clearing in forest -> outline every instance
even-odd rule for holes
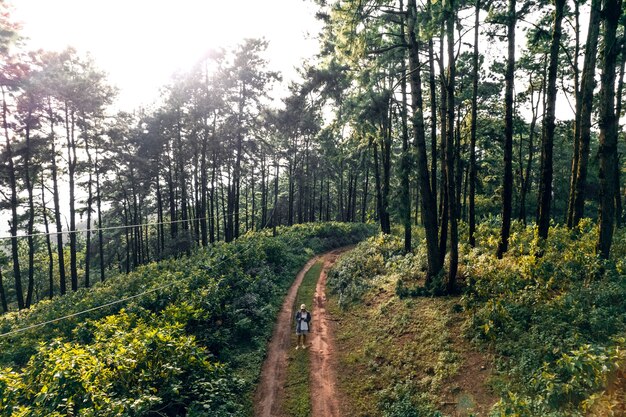
[[[403,409],[425,415],[466,416],[485,416],[497,399],[488,387],[492,366],[489,357],[476,351],[461,335],[461,316],[456,311],[457,298],[430,298],[400,299],[395,293],[396,282],[390,277],[384,277],[366,294],[361,302],[339,308],[338,298],[326,296],[327,273],[343,250],[337,250],[313,259],[300,271],[283,304],[263,368],[255,399],[255,417],[354,417],[377,416]],[[309,336],[307,350],[296,350],[293,320],[294,305],[305,302],[313,314],[312,332]],[[311,306],[311,292],[311,280],[317,280]]]

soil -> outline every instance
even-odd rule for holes
[[[255,396],[255,417],[276,417],[281,415],[281,406],[286,380],[286,371],[288,364],[288,352],[291,347],[290,339],[292,330],[291,321],[291,316],[298,289],[307,271],[321,258],[324,263],[317,285],[312,312],[313,321],[309,344],[311,369],[310,389],[311,395],[312,417],[341,417],[340,402],[338,398],[335,370],[334,343],[331,324],[328,319],[325,308],[326,299],[325,290],[327,271],[341,254],[350,248],[341,248],[310,260],[298,274],[287,295],[280,311],[271,341],[268,347],[268,353],[262,369],[260,381]]]
[[[291,314],[299,286],[308,270],[318,261],[317,257],[310,260],[297,275],[296,279],[290,288],[281,308],[271,340],[268,347],[268,352],[261,373],[260,381],[255,394],[255,417],[275,417],[280,415],[281,399],[283,395],[285,382],[288,356],[287,352],[290,347],[290,338],[292,330],[291,321]]]
[[[293,349],[291,335],[293,330],[291,325],[293,306],[299,288],[305,275],[312,266],[321,259],[324,264],[317,284],[312,311],[313,323],[308,345],[310,357],[310,377],[309,386],[311,398],[312,417],[338,417],[348,415],[343,408],[347,403],[339,391],[337,383],[338,355],[335,345],[333,328],[337,325],[326,311],[326,284],[327,272],[341,254],[351,248],[341,248],[310,260],[298,274],[287,295],[280,311],[255,395],[255,417],[283,417],[281,408],[283,402],[289,356],[289,350]],[[493,369],[492,359],[487,355],[476,352],[469,342],[461,338],[459,324],[455,323],[451,332],[454,344],[462,359],[459,372],[448,380],[442,393],[440,406],[446,415],[457,417],[466,417],[470,415],[486,416],[497,398],[488,387],[488,381]]]
[[[310,381],[312,413],[312,417],[338,417],[342,416],[338,394],[336,371],[337,367],[332,326],[326,311],[326,296],[325,292],[327,273],[329,269],[335,262],[341,251],[334,251],[324,256],[324,264],[317,284],[312,315],[317,319],[311,339],[311,358]]]
[[[493,359],[486,353],[476,351],[469,341],[462,337],[459,321],[456,321],[452,328],[453,342],[462,359],[460,368],[456,375],[446,381],[444,391],[442,395],[443,399],[442,408],[446,415],[453,417],[464,417],[473,415],[479,417],[488,416],[491,408],[499,399],[489,387],[489,380],[493,373]]]

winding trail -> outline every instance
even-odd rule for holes
[[[326,301],[325,288],[327,273],[328,269],[332,266],[340,254],[353,247],[346,247],[331,251],[309,260],[296,277],[282,305],[268,349],[268,353],[262,368],[260,381],[255,394],[255,417],[281,417],[281,406],[283,397],[288,361],[288,352],[291,347],[292,319],[293,305],[295,301],[298,289],[306,273],[321,258],[324,263],[316,288],[312,313],[314,325],[310,340],[310,386],[312,413],[312,417],[340,417],[340,403],[338,399],[334,359],[334,341],[332,333],[332,327],[329,323],[325,308]]]
[[[333,332],[326,313],[326,296],[325,292],[327,273],[330,268],[344,249],[331,252],[323,256],[324,264],[317,283],[312,314],[316,323],[311,340],[310,380],[312,417],[341,417],[340,404],[337,393],[337,383],[334,341]]]

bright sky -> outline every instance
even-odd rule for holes
[[[28,44],[32,49],[60,50],[72,45],[81,52],[90,52],[99,67],[108,73],[110,82],[120,88],[119,107],[126,110],[151,103],[157,97],[159,88],[167,83],[175,71],[188,69],[210,49],[237,45],[243,38],[264,37],[270,42],[267,54],[271,69],[280,70],[287,79],[295,77],[294,68],[316,52],[316,36],[321,26],[314,16],[316,8],[312,0],[50,0],[12,0],[14,18],[23,24],[22,34],[30,39]]]

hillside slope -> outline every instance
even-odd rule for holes
[[[336,264],[329,277],[340,359],[340,385],[350,403],[351,416],[417,417],[489,415],[526,417],[545,416],[623,416],[626,402],[624,388],[626,317],[626,243],[622,232],[615,241],[613,261],[602,262],[593,254],[597,228],[591,222],[583,222],[577,231],[559,227],[552,228],[542,257],[538,257],[533,228],[514,223],[510,250],[502,261],[494,257],[499,227],[482,224],[479,229],[479,245],[475,250],[464,244],[461,251],[461,297],[420,297],[426,264],[422,246],[404,256],[402,242],[398,237],[380,235],[360,244]]]
[[[10,314],[0,318],[0,378],[0,411],[2,416],[59,416],[178,415],[245,416],[251,414],[251,395],[279,305],[297,270],[315,253],[361,240],[373,231],[370,225],[327,223],[303,225],[279,229],[277,238],[267,231],[247,235],[230,244],[219,244],[188,257],[149,265],[95,287],[39,304],[21,314]],[[44,325],[22,330],[59,317],[67,318]]]

